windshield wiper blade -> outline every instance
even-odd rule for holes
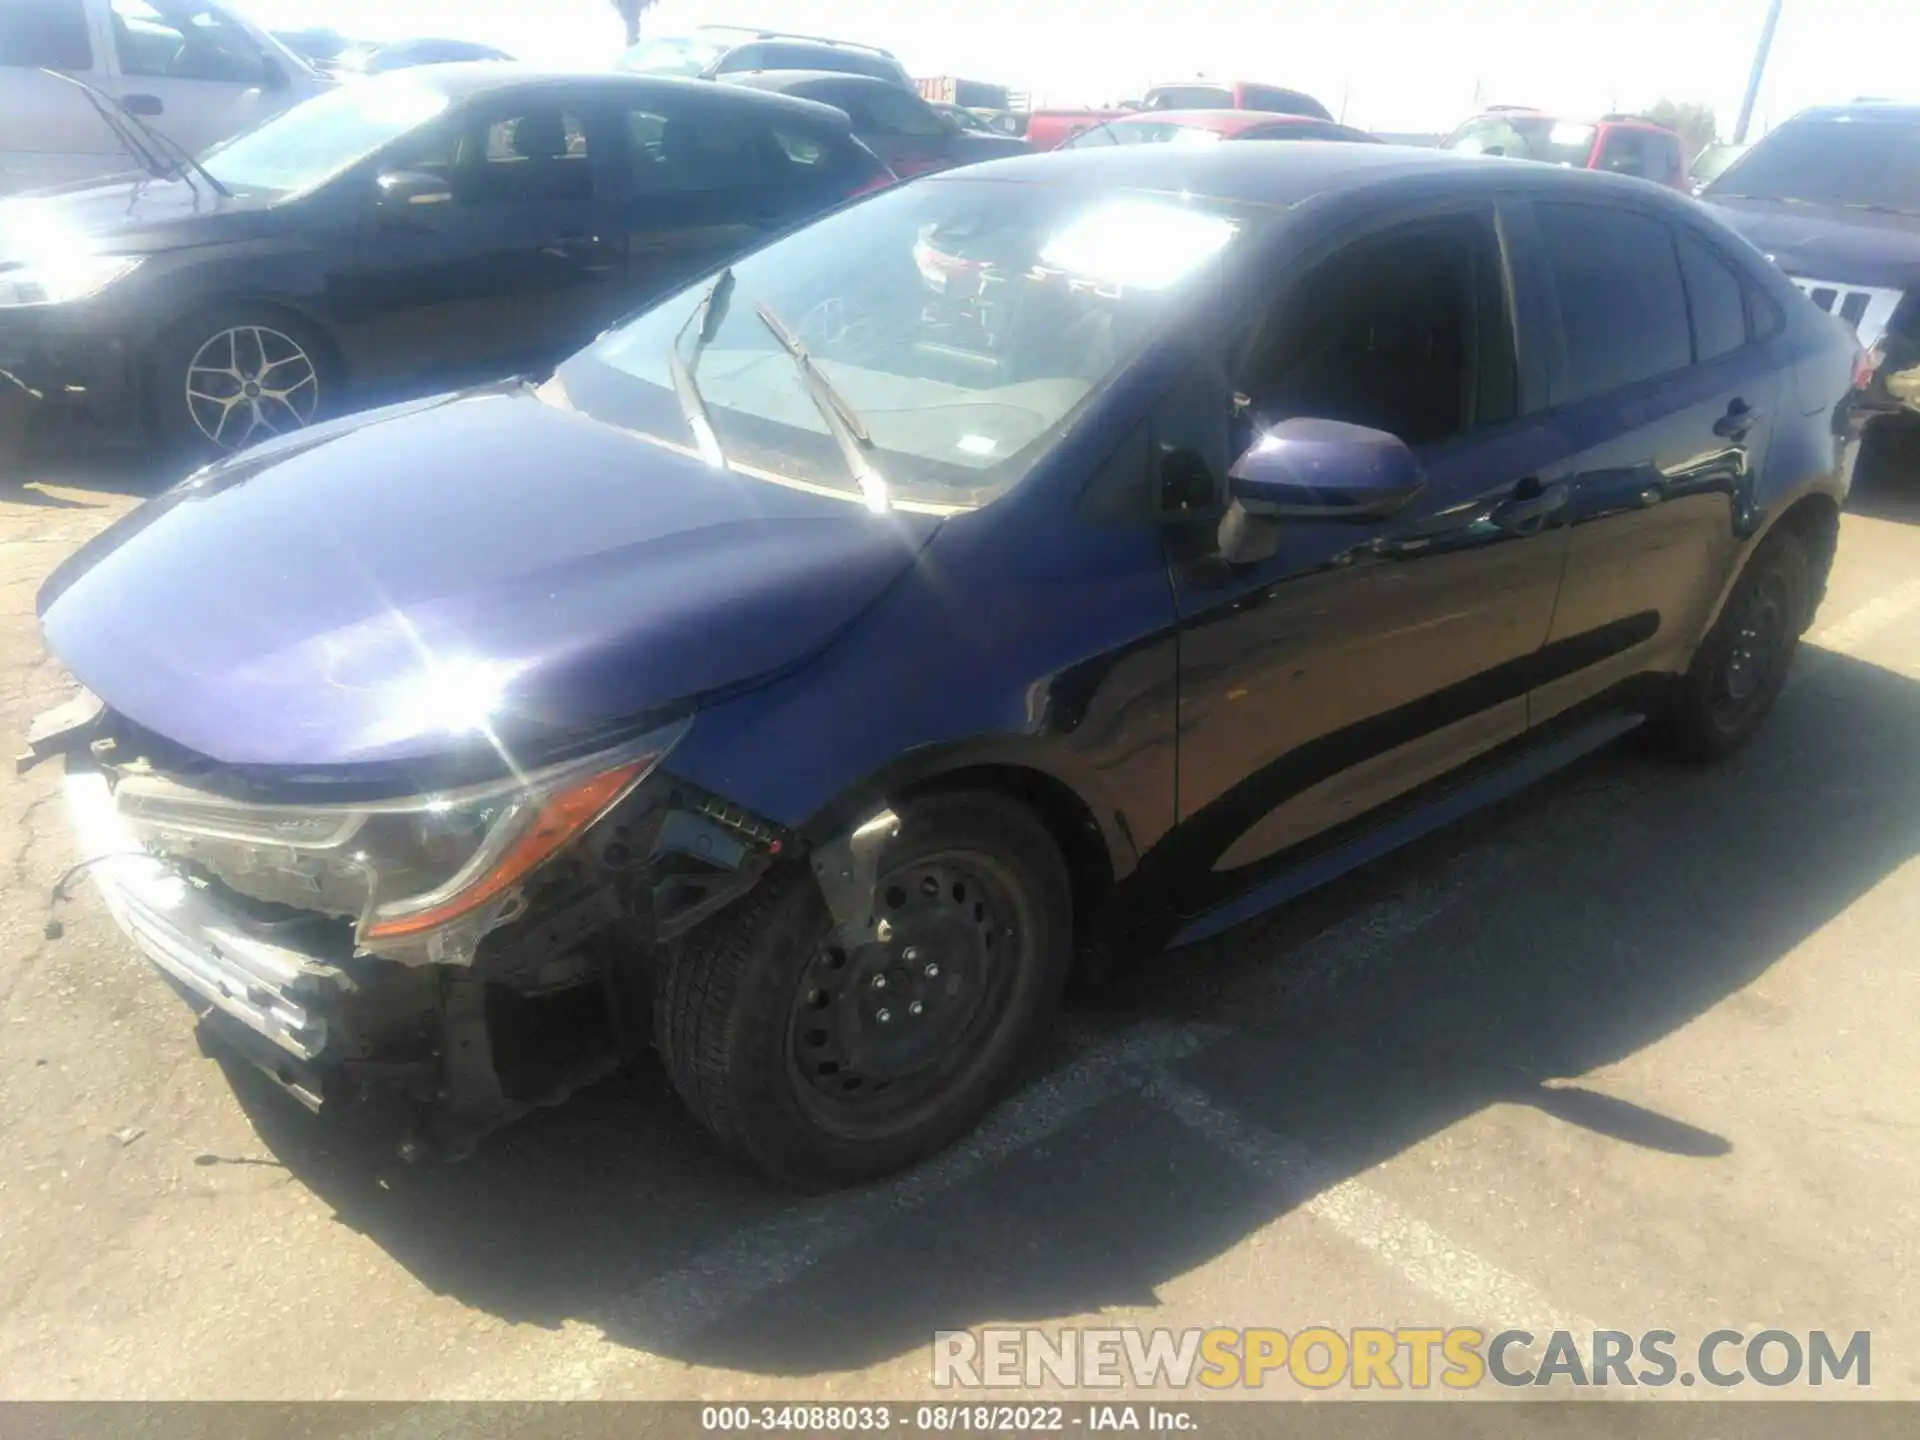
[[[874,444],[864,424],[816,365],[803,343],[766,303],[755,303],[756,314],[793,358],[809,394],[846,461],[871,510],[883,512],[891,508],[890,490],[883,475],[868,456]]]
[[[720,272],[670,343],[668,363],[676,398],[702,457],[710,465],[723,470],[728,466],[695,376],[701,354],[724,322],[735,280],[730,266]],[[690,357],[682,358],[680,344],[688,329],[698,327]]]
[[[190,170],[204,177],[217,194],[224,198],[232,198],[232,191],[183,145],[164,132],[146,124],[144,120],[130,111],[125,111],[126,116],[144,135],[174,156],[183,176]]]
[[[162,161],[141,141],[128,123],[132,116],[93,86],[75,76],[43,66],[39,72],[72,85],[81,90],[101,119],[140,167],[156,178],[165,176],[168,172]]]

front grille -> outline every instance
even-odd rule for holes
[[[1821,310],[1837,316],[1854,330],[1864,348],[1871,349],[1882,337],[1902,298],[1902,292],[1794,276],[1790,276],[1791,281]]]

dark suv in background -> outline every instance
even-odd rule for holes
[[[1771,133],[1702,191],[1701,197],[1772,259],[1819,308],[1835,315],[1855,331],[1873,370],[1861,403],[1870,415],[1920,416],[1920,106],[1863,102],[1806,111]]]
[[[699,27],[686,36],[661,36],[640,42],[622,56],[618,67],[631,72],[708,79],[764,71],[823,71],[866,76],[892,82],[914,91],[914,82],[899,61],[887,50],[846,41],[767,30],[738,30],[728,27]]]

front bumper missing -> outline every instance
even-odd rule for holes
[[[179,874],[141,851],[115,811],[109,785],[99,772],[79,772],[65,776],[65,797],[81,854],[90,863],[90,874],[114,920],[158,968],[187,992],[299,1062],[314,1063],[328,1051],[330,1036],[325,1001],[351,983],[344,971],[299,950],[247,931]]]

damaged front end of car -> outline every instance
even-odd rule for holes
[[[559,762],[409,793],[336,797],[342,782],[292,774],[281,783],[188,756],[85,698],[37,728],[25,760],[65,756],[65,794],[80,857],[116,922],[194,1007],[214,1048],[243,1055],[301,1103],[318,1112],[400,1112],[404,1155],[460,1158],[486,1133],[607,1075],[651,1043],[652,958],[657,949],[745,893],[793,846],[795,837],[669,775],[660,767],[692,722],[681,715]]]

